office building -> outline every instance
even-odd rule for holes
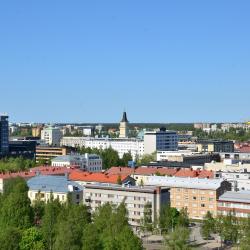
[[[0,157],[3,156],[7,155],[9,151],[9,131],[8,116],[6,115],[0,115]]]
[[[40,146],[36,146],[36,162],[39,163],[49,164],[52,159],[58,156],[61,156],[70,154],[72,152],[72,148],[66,147],[50,147]]]
[[[59,167],[76,166],[85,171],[92,172],[101,172],[102,170],[102,160],[100,156],[95,154],[89,154],[87,153],[83,155],[76,155],[71,154],[71,155],[58,156],[52,159],[51,161],[51,165],[54,166]]]
[[[42,201],[47,202],[53,198],[53,199],[57,199],[61,202],[63,203],[67,201],[69,196],[70,196],[71,202],[75,204],[79,204],[82,203],[83,193],[83,188],[75,182],[68,180],[66,176],[35,176],[27,181],[28,189],[29,187],[28,196],[32,203],[36,200],[38,199]]]
[[[44,128],[41,132],[41,139],[45,141],[49,146],[60,146],[60,141],[62,137],[62,134],[60,129],[59,128],[49,127],[48,128]]]
[[[127,119],[127,115],[126,112],[123,112],[123,116],[121,121],[120,124],[120,132],[119,137],[122,138],[127,138],[128,136],[128,123],[129,123]]]
[[[84,188],[84,194],[83,201],[86,205],[90,207],[92,213],[100,206],[108,202],[115,205],[119,205],[123,202],[125,203],[128,213],[128,221],[130,225],[136,228],[136,229],[140,227],[142,218],[144,217],[144,207],[147,203],[151,205],[151,209],[152,221],[155,222],[159,216],[159,212],[162,206],[169,203],[169,188],[151,187],[144,187],[126,186],[107,184],[87,184]]]
[[[157,151],[174,151],[178,149],[178,134],[174,131],[169,131],[164,128],[162,128],[158,131],[146,131],[144,134],[144,154],[150,154]]]
[[[232,141],[213,140],[212,140],[201,140],[197,142],[197,151],[205,153],[204,152],[208,153],[213,152],[234,152],[234,142]]]

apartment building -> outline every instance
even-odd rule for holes
[[[69,154],[71,151],[71,149],[67,147],[50,147],[40,146],[36,146],[36,161],[37,163],[42,162],[49,164],[50,160],[58,156],[63,156]]]
[[[51,165],[54,166],[59,167],[74,166],[78,166],[80,169],[91,172],[101,172],[102,170],[102,160],[100,156],[95,154],[89,154],[87,153],[83,155],[70,155],[58,156],[52,159],[51,161]]]
[[[144,207],[147,203],[151,204],[152,218],[153,223],[157,219],[161,206],[169,202],[169,188],[151,187],[146,187],[124,186],[108,184],[89,184],[84,186],[84,194],[83,201],[86,205],[90,207],[91,211],[93,212],[100,206],[108,202],[113,204],[118,205],[124,202],[128,211],[128,218],[129,224],[137,229],[140,225],[142,219],[144,215]]]
[[[43,176],[39,175],[41,176],[36,176],[28,180],[27,182],[28,188],[29,186],[28,196],[32,203],[36,200],[39,199],[42,201],[47,202],[53,197],[53,199],[57,199],[62,203],[67,201],[69,197],[74,204],[78,204],[82,203],[83,195],[83,189],[80,185],[73,181],[67,180],[69,179],[65,176]]]
[[[5,114],[1,115],[0,116],[0,157],[2,156],[6,156],[8,154],[9,150],[9,128],[8,115],[3,115]]]
[[[222,195],[219,197],[217,205],[218,214],[223,215],[227,215],[231,213],[237,217],[242,218],[248,218],[250,215],[250,191],[242,191],[236,192],[230,191],[232,192],[226,192]]]
[[[170,201],[171,207],[175,207],[179,210],[183,208],[187,208],[187,211],[191,219],[203,219],[203,218],[209,210],[215,217],[217,214],[217,199],[226,191],[230,190],[232,186],[228,182],[221,179],[206,179],[192,178],[172,177],[152,176],[148,178],[146,185],[161,186],[170,188]]]
[[[117,151],[120,158],[122,158],[123,154],[126,153],[131,152],[133,159],[136,159],[136,157],[141,157],[144,153],[144,144],[143,140],[138,139],[134,138],[104,138],[82,137],[63,137],[61,141],[61,145],[63,146],[80,147],[85,147],[101,149],[106,149],[111,148]]]

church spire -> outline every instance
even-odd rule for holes
[[[127,115],[125,111],[124,110],[121,122],[128,122],[127,117]]]

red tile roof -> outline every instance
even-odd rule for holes
[[[196,178],[194,177],[202,178],[213,178],[214,176],[213,171],[202,170],[198,170],[179,168],[156,167],[140,167],[133,169],[134,168],[122,167],[113,167],[106,171],[107,175],[120,174],[134,175],[132,174],[139,175],[157,175],[157,174],[169,176],[186,177]]]
[[[85,172],[78,170],[73,170],[69,175],[69,179],[73,181],[77,181],[92,182],[108,183],[117,184],[117,181],[120,175],[120,177],[122,182],[126,180],[129,176],[130,175],[121,175],[117,174],[111,175],[103,173],[93,173]]]

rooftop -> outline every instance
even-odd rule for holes
[[[187,188],[194,189],[202,189],[206,190],[210,189],[215,190],[219,188],[224,180],[222,179],[210,179],[190,178],[175,177],[157,176],[150,176],[145,184],[148,185],[160,186],[173,187]]]
[[[83,190],[81,186],[75,182],[74,181],[70,181],[64,176],[35,176],[27,181],[27,186],[28,184],[29,189],[34,190],[38,190],[42,192],[49,192],[68,193],[70,190],[69,186],[72,186],[75,191],[81,191]]]
[[[66,162],[77,161],[81,161],[87,159],[100,159],[100,157],[98,155],[94,154],[85,154],[83,155],[66,155],[58,156],[52,159],[52,162]]]
[[[117,184],[118,178],[121,178],[122,183],[123,182],[130,176],[128,175],[121,175],[117,174],[113,175],[109,175],[104,173],[97,173],[85,172],[78,170],[74,170],[76,171],[72,171],[69,176],[69,179],[75,181],[93,182],[106,183]]]
[[[243,203],[250,203],[250,191],[239,191],[237,192],[229,191],[227,192],[226,192],[222,195],[219,197],[219,201],[227,201]]]

